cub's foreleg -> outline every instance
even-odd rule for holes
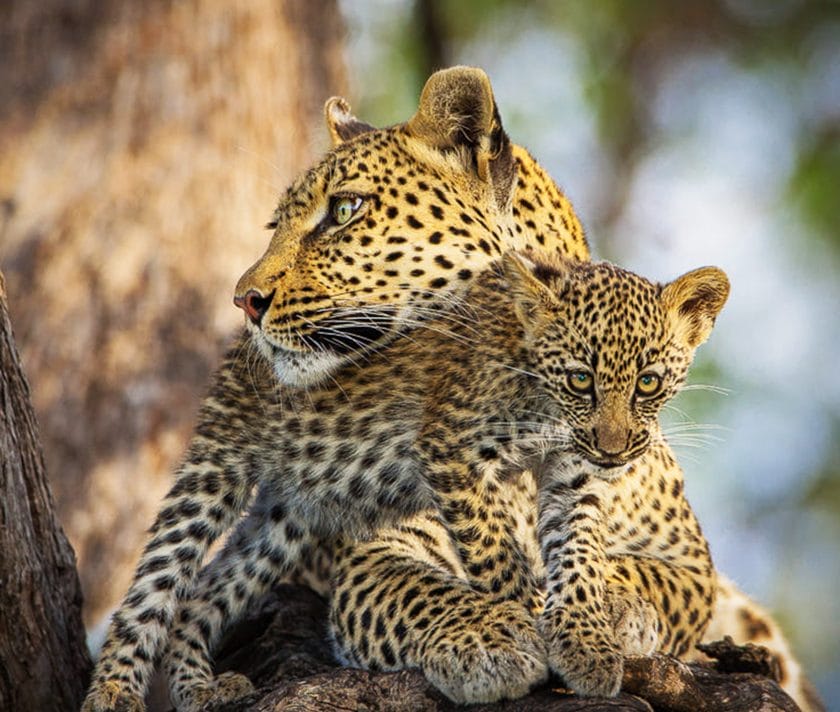
[[[623,652],[618,643],[610,616],[606,582],[605,525],[602,511],[605,486],[599,482],[592,486],[576,488],[557,483],[545,484],[540,493],[538,532],[547,574],[547,588],[545,608],[540,618],[539,626],[548,646],[550,668],[562,677],[566,685],[579,694],[597,696],[614,696],[619,692],[623,671]]]

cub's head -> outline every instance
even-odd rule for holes
[[[721,270],[712,266],[694,270],[665,285],[654,284],[630,272],[607,263],[573,262],[555,258],[539,258],[534,262],[509,252],[502,261],[511,287],[515,309],[525,331],[533,371],[544,389],[543,405],[560,438],[589,463],[606,471],[629,464],[645,452],[658,428],[657,416],[663,405],[678,392],[685,379],[696,348],[706,340],[729,294],[729,280]]]
[[[362,354],[383,345],[400,330],[415,323],[515,242],[509,220],[516,170],[509,140],[502,128],[488,78],[481,70],[459,67],[435,73],[424,87],[416,115],[404,124],[378,130],[354,118],[342,98],[329,100],[324,111],[334,146],[323,160],[300,177],[280,200],[269,226],[274,232],[266,253],[238,280],[234,302],[245,311],[254,343],[271,362],[280,381],[294,386],[314,383],[342,364],[364,361]]]

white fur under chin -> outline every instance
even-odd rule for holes
[[[331,353],[320,353],[298,354],[288,353],[281,356],[274,354],[271,360],[276,377],[281,384],[293,387],[303,387],[319,385],[327,380],[330,374],[348,362],[345,358]]]
[[[330,352],[296,352],[289,350],[275,350],[259,332],[251,336],[260,353],[271,365],[276,377],[281,385],[295,388],[302,387],[316,386],[328,380],[329,375],[348,363],[348,359]]]

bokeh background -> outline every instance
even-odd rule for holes
[[[694,368],[692,383],[668,414],[676,449],[687,472],[687,489],[722,570],[775,612],[832,710],[840,705],[840,252],[840,3],[799,0],[712,0],[690,4],[661,0],[459,0],[311,0],[181,3],[114,1],[101,8],[88,0],[5,3],[0,16],[0,85],[0,264],[8,283],[12,315],[44,433],[47,461],[64,524],[79,556],[90,627],[95,628],[126,586],[132,561],[186,438],[201,386],[239,317],[229,302],[235,280],[268,243],[261,229],[279,192],[326,144],[318,108],[327,96],[342,92],[363,119],[380,126],[409,118],[427,74],[455,62],[481,66],[490,74],[507,131],[546,166],[575,203],[597,255],[663,281],[705,263],[724,267],[733,282],[732,297]]]

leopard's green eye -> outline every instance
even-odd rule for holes
[[[362,205],[362,198],[355,196],[341,196],[333,199],[330,209],[331,215],[334,221],[338,225],[343,225],[349,222],[350,220]]]
[[[593,379],[592,374],[584,371],[575,371],[567,374],[566,381],[569,388],[572,391],[579,394],[587,394],[591,392],[593,388]]]
[[[636,383],[636,391],[641,396],[647,397],[655,395],[660,391],[662,384],[661,378],[655,374],[648,373],[639,376]]]

